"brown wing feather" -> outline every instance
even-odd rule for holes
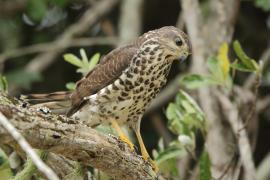
[[[107,55],[102,58],[102,60],[92,71],[87,74],[84,78],[77,82],[76,90],[74,92],[71,96],[72,106],[67,115],[70,116],[80,109],[85,103],[84,97],[86,97],[96,93],[103,88],[108,85],[115,81],[129,65],[133,56],[136,54],[138,47],[131,45],[123,47],[114,50]]]

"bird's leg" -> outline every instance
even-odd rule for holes
[[[118,124],[117,121],[113,120],[110,120],[112,126],[116,131],[118,134],[120,139],[126,143],[128,144],[132,151],[133,149],[134,151],[134,145],[124,133]]]
[[[134,130],[140,146],[141,153],[143,157],[146,161],[149,161],[155,172],[158,172],[158,167],[155,161],[152,160],[149,155],[145,147],[143,140],[141,136],[140,129],[136,129]]]

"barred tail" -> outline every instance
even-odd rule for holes
[[[60,92],[55,92],[47,94],[37,94],[21,95],[20,99],[24,100],[28,102],[34,106],[34,107],[38,107],[45,106],[51,109],[52,110],[59,110],[63,109],[63,110],[67,109],[68,110],[71,106],[71,102],[70,95],[71,97],[71,92],[65,91],[58,91]]]
[[[55,92],[46,94],[33,94],[25,95],[21,95],[20,99],[26,100],[26,101],[35,103],[42,102],[59,101],[65,101],[70,99],[71,92],[67,91],[57,91],[59,92]]]

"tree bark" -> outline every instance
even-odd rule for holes
[[[158,177],[151,167],[149,163],[145,162],[142,157],[131,151],[127,145],[114,136],[102,134],[91,128],[86,126],[77,120],[60,115],[51,114],[51,113],[29,107],[25,107],[25,103],[10,97],[3,93],[0,93],[0,111],[18,130],[34,148],[48,150],[48,151],[65,157],[72,160],[77,161],[85,165],[90,165],[104,172],[110,176],[117,179],[162,179],[162,177]],[[0,127],[0,134],[1,144],[16,146],[16,142],[3,127]]]

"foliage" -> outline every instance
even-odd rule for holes
[[[171,131],[173,133],[178,136],[177,140],[172,141],[166,149],[161,139],[159,143],[159,147],[158,151],[154,151],[154,155],[155,159],[159,166],[162,172],[166,174],[166,173],[171,172],[170,176],[171,175],[177,177],[180,175],[175,165],[177,159],[182,158],[189,154],[189,153],[193,153],[196,145],[196,139],[195,134],[199,129],[205,136],[206,132],[206,123],[205,116],[201,109],[191,97],[184,91],[180,90],[177,95],[174,102],[170,103],[166,110],[166,116],[168,120],[168,127]]]
[[[209,157],[209,156],[206,150],[205,149],[201,155],[199,162],[200,172],[200,180],[211,180],[212,178],[210,169],[211,163]]]
[[[201,131],[203,136],[205,137],[207,131],[205,115],[193,99],[185,92],[181,90],[176,96],[175,101],[169,104],[166,110],[166,116],[168,120],[168,127],[171,131],[173,133],[178,136],[178,140],[172,141],[166,149],[164,146],[159,146],[159,151],[154,151],[155,158],[161,169],[166,172],[170,168],[170,172],[175,172],[175,166],[170,165],[177,159],[182,158],[189,154],[194,157],[193,153],[196,147],[196,132]],[[223,43],[219,49],[217,56],[210,57],[207,62],[209,73],[205,75],[193,74],[184,76],[180,81],[186,87],[190,89],[199,88],[205,86],[220,86],[227,89],[231,89],[233,82],[233,72],[237,70],[243,72],[252,72],[261,77],[262,70],[262,66],[258,64],[255,60],[247,56],[243,50],[239,42],[235,41],[233,44],[233,48],[237,58],[232,64],[228,56],[229,50],[229,44]],[[210,170],[211,164],[208,153],[205,148],[199,158],[200,176],[200,180],[208,180],[212,179]],[[179,172],[173,174],[178,177]]]
[[[81,59],[73,54],[64,54],[64,60],[77,67],[78,68],[76,71],[77,73],[81,73],[84,76],[92,70],[96,65],[99,61],[100,57],[100,54],[98,53],[94,54],[90,59],[88,58],[84,49],[80,49],[80,51]],[[70,82],[66,84],[66,88],[70,90],[74,90],[76,86],[74,82]]]
[[[233,48],[236,55],[239,59],[236,59],[232,64],[228,57],[228,44],[224,43],[219,49],[217,56],[208,58],[207,65],[209,73],[205,75],[191,74],[187,75],[180,79],[180,83],[189,89],[194,89],[199,88],[204,86],[215,85],[221,86],[230,89],[232,86],[232,80],[233,76],[232,73],[236,70],[242,72],[254,72],[257,76],[261,76],[262,72],[262,65],[258,64],[255,60],[247,56],[247,55],[243,50],[239,42],[234,40],[233,44]]]
[[[11,168],[10,169],[8,158],[1,148],[0,149],[0,175],[1,179],[12,179],[13,175]]]
[[[247,56],[245,52],[243,50],[239,42],[238,41],[234,41],[233,46],[235,52],[240,60],[240,63],[239,60],[236,60],[231,66],[236,69],[240,71],[247,72],[255,72],[256,74],[260,74],[262,70],[262,68],[257,63],[255,60]]]
[[[261,8],[265,11],[270,11],[270,1],[268,0],[254,0],[255,2],[255,4],[256,6]]]
[[[13,180],[19,180],[30,179],[34,174],[35,173],[37,172],[37,168],[35,164],[33,162],[30,157],[27,157],[27,159],[24,165],[23,171],[22,169],[19,173],[17,173]],[[48,153],[45,151],[40,150],[36,150],[36,152],[42,160],[46,160],[47,156]]]

